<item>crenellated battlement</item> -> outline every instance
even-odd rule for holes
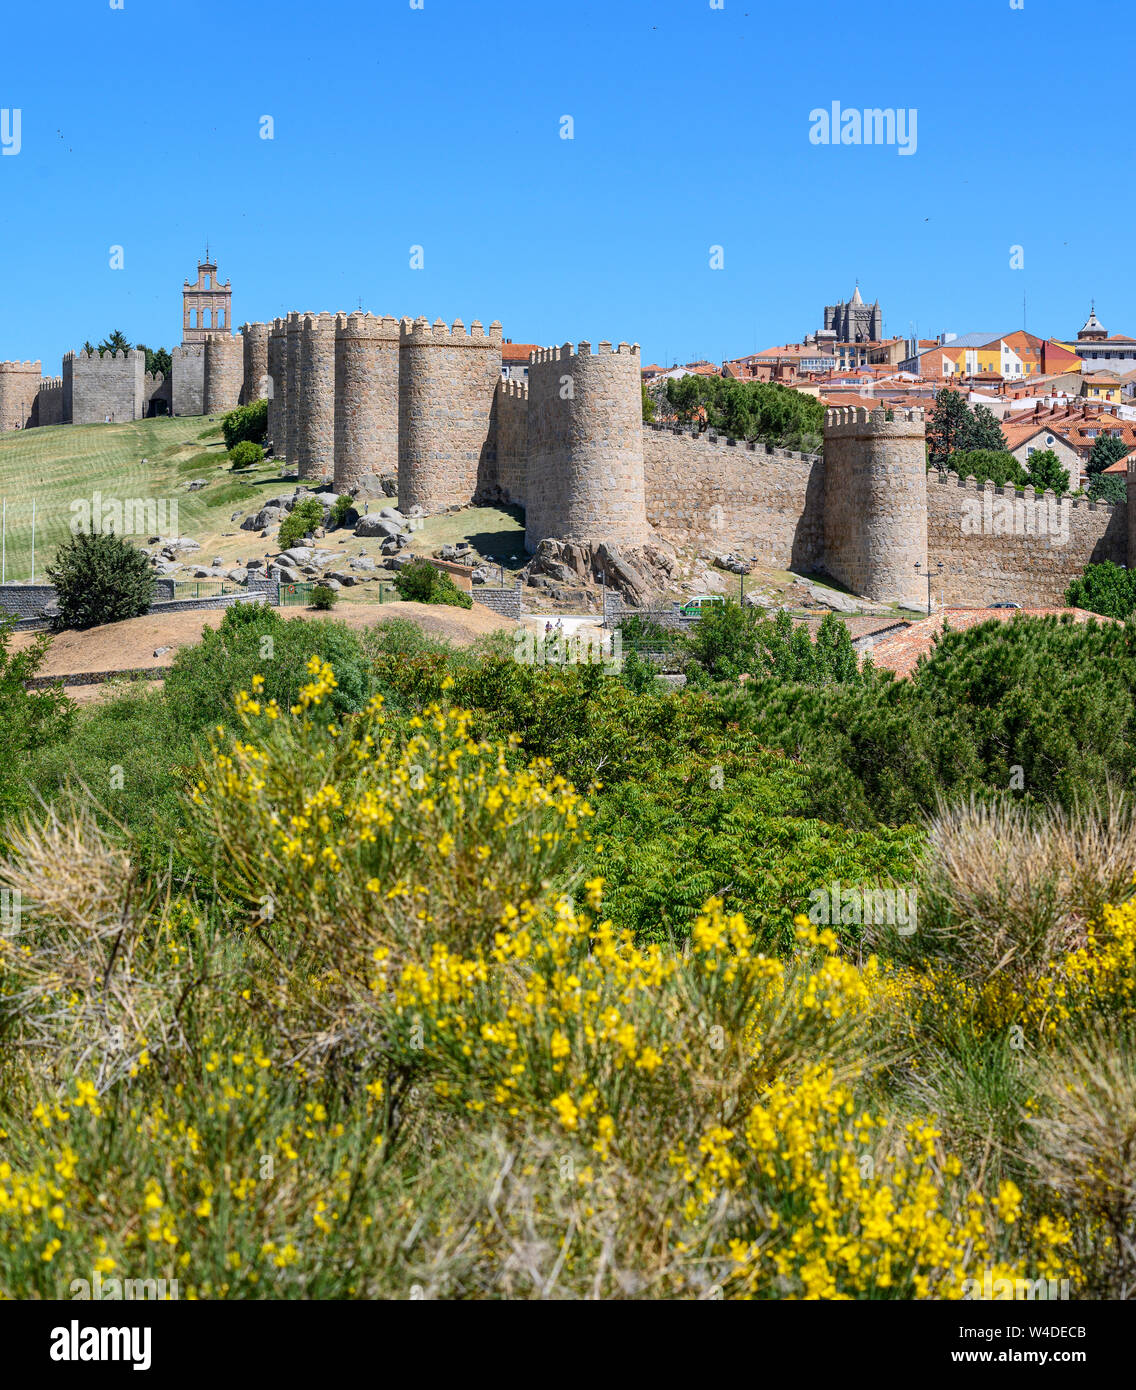
[[[974,475],[963,477],[952,471],[935,469],[928,477],[941,486],[949,486],[978,495],[989,492],[996,496],[1023,499],[1027,501],[1052,499],[1053,503],[1064,503],[1075,509],[1111,512],[1115,506],[1127,505],[1123,503],[1114,504],[1103,500],[1092,500],[1086,497],[1057,496],[1051,488],[1038,493],[1031,484],[1017,489],[1012,483],[999,487],[989,480],[980,483]],[[1129,463],[1129,473],[1133,473],[1133,465]]]
[[[789,450],[760,441],[748,441],[725,435],[713,430],[701,431],[696,426],[678,425],[656,422],[645,422],[643,428],[657,433],[680,436],[708,448],[732,449],[809,464],[814,464],[821,455],[800,451]]]
[[[640,344],[621,342],[613,348],[612,342],[605,340],[600,342],[594,355],[591,342],[582,339],[576,347],[570,342],[539,349],[531,353],[529,359],[531,365],[566,361],[573,358],[609,355],[630,355],[638,358],[640,354]]]
[[[400,344],[406,346],[447,345],[453,347],[467,347],[500,348],[502,341],[502,324],[496,320],[491,323],[487,332],[480,320],[474,319],[467,330],[462,319],[458,318],[449,326],[441,317],[432,323],[423,316],[413,319],[405,318],[400,321]]]
[[[382,316],[357,311],[347,314],[341,313],[336,316],[336,332],[338,337],[385,340],[397,343],[400,338],[400,321],[390,315]]]
[[[96,349],[89,351],[80,351],[66,356],[77,362],[125,362],[137,360],[145,361],[145,352],[138,349],[123,350],[101,353]]]
[[[0,362],[0,374],[11,375],[34,375],[38,377],[42,375],[42,361],[10,361]]]
[[[501,381],[498,386],[499,395],[512,399],[527,401],[529,397],[529,387],[527,382],[510,378]]]

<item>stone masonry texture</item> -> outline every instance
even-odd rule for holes
[[[297,312],[290,312],[287,316],[285,329],[286,343],[284,373],[286,385],[285,406],[285,417],[286,458],[289,464],[295,465],[299,438],[299,417],[300,407],[299,382],[301,358],[301,340],[303,315]]]
[[[399,323],[395,318],[359,313],[339,316],[336,321],[334,369],[334,490],[342,495],[360,484],[367,475],[395,474],[398,463]]]
[[[171,351],[171,368],[173,379],[173,414],[180,417],[189,416],[201,416],[204,412],[204,381],[205,347],[202,343],[174,347]]]
[[[264,323],[244,324],[241,331],[243,347],[243,387],[240,404],[247,404],[267,398],[269,381],[268,352],[268,341],[271,325]]]
[[[204,402],[204,414],[211,415],[223,413],[236,407],[240,401],[244,376],[244,346],[241,338],[225,334],[213,334],[205,340]]]
[[[926,592],[925,570],[927,554],[927,485],[924,416],[920,409],[872,410],[859,407],[845,407],[826,411],[824,431],[825,446],[824,567],[829,575],[854,593],[876,601],[896,602],[917,608]]]
[[[109,418],[111,423],[130,422],[144,417],[144,399],[145,353],[135,349],[128,352],[107,353],[101,356],[98,352],[75,354],[70,363],[72,382],[72,423],[77,425],[103,423]],[[68,364],[65,358],[65,376]]]
[[[400,324],[399,385],[399,506],[421,506],[428,514],[455,504],[467,504],[479,495],[483,482],[491,492],[496,472],[491,422],[497,387],[501,377],[501,323],[494,321],[487,330],[475,319],[467,332],[460,318],[449,329],[441,318],[432,325],[424,318]]]
[[[298,433],[294,460],[302,480],[331,477],[334,470],[335,442],[335,393],[336,317],[328,312],[303,316],[301,327],[299,376],[297,385],[298,405]]]
[[[284,318],[273,319],[268,341],[267,357],[269,378],[267,438],[272,442],[275,455],[280,458],[287,457],[287,435],[286,386],[285,363],[287,347]]]
[[[640,359],[638,345],[601,343],[595,355],[586,341],[573,352],[571,343],[533,353],[529,374],[528,475],[526,486],[526,548],[532,551],[546,538],[637,546],[651,540],[645,505]]]

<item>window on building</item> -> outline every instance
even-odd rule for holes
[[[224,308],[218,309],[217,327],[222,328],[226,327],[225,318],[226,316]]]
[[[1027,458],[1031,456],[1033,453],[1038,451],[1037,446],[1027,446]]]
[[[203,312],[203,321],[202,326],[205,328],[211,328],[211,319],[212,311],[206,308]]]

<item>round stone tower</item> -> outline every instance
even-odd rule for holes
[[[875,409],[844,407],[827,410],[824,425],[824,547],[826,572],[857,595],[881,602],[897,602],[914,609],[926,607],[927,523],[927,492],[924,412],[918,408]]]
[[[428,513],[471,502],[478,494],[480,477],[495,471],[491,425],[494,398],[501,375],[501,324],[495,320],[487,330],[475,319],[467,332],[461,319],[448,328],[441,318],[432,325],[424,317],[400,324],[399,369],[398,471],[400,507],[420,506]]]
[[[653,539],[646,514],[643,453],[641,376],[639,344],[602,342],[594,355],[590,342],[581,342],[575,352],[570,343],[532,353],[529,371],[529,464],[526,499],[526,548],[532,552],[545,538],[636,547]]]
[[[398,319],[359,313],[337,317],[335,339],[335,417],[334,490],[341,495],[359,485],[367,474],[395,473],[398,466],[398,415],[400,332]]]
[[[203,405],[205,415],[230,411],[239,404],[244,378],[244,351],[242,339],[225,334],[212,334],[205,341]]]
[[[286,459],[290,465],[296,465],[299,440],[299,417],[300,413],[299,376],[300,372],[302,323],[305,315],[294,311],[288,313],[285,326],[285,364],[284,373],[286,385],[285,410]]]
[[[330,478],[334,470],[335,436],[335,387],[336,315],[324,313],[304,315],[300,339],[299,394],[299,428],[296,453],[296,461],[300,479]]]
[[[40,388],[42,376],[42,362],[0,362],[0,431],[5,431],[26,428],[32,424],[35,401]]]
[[[272,442],[275,456],[282,459],[287,457],[285,357],[286,349],[285,320],[276,317],[272,323],[267,346],[267,357],[269,382],[268,397],[268,439]]]
[[[265,323],[244,324],[242,328],[244,388],[241,401],[245,404],[268,398],[269,392],[268,342],[271,326]]]

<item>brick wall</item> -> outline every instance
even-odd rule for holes
[[[820,566],[823,556],[824,458],[741,442],[662,425],[646,425],[642,431],[647,518],[663,538],[680,544],[692,542],[723,551],[734,550],[778,567],[806,570]]]

